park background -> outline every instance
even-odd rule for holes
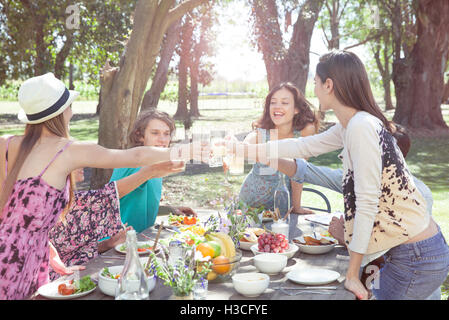
[[[425,1],[399,0],[368,1],[344,0],[275,1],[245,0],[212,1],[198,0],[179,1],[161,0],[157,9],[147,7],[155,1],[80,1],[75,5],[70,1],[59,0],[37,1],[14,1],[0,0],[0,55],[4,57],[0,63],[0,135],[21,134],[25,126],[17,120],[18,105],[16,92],[25,78],[52,71],[70,87],[80,92],[80,96],[73,104],[74,117],[71,122],[71,135],[77,140],[98,142],[108,147],[126,148],[126,135],[140,109],[155,107],[175,117],[177,129],[174,141],[182,141],[196,130],[225,129],[243,138],[251,129],[251,123],[261,115],[266,94],[278,81],[293,81],[305,94],[307,99],[318,108],[318,102],[313,93],[313,77],[319,55],[333,49],[348,49],[358,54],[365,63],[377,102],[388,118],[404,125],[412,135],[412,146],[406,161],[412,173],[428,185],[434,197],[433,216],[449,240],[449,220],[447,216],[449,205],[449,38],[449,6],[446,0]],[[212,208],[220,204],[229,190],[225,188],[223,168],[211,168],[203,164],[189,164],[184,173],[164,178],[162,204]],[[86,169],[86,180],[79,188],[99,187],[107,178],[107,173]],[[320,187],[310,186],[326,194],[334,211],[343,211],[342,195]],[[340,168],[337,152],[310,159],[313,164]],[[151,23],[139,16],[138,11],[162,15],[170,24],[155,21]],[[304,193],[303,204],[316,207],[324,206],[320,199]],[[244,176],[230,176],[232,192],[237,195]],[[118,93],[128,86],[132,87],[132,101],[123,103]],[[323,128],[336,122],[335,116],[330,111],[323,118]],[[449,279],[442,287],[443,299],[448,299]],[[152,46],[143,39],[159,39]],[[251,169],[251,164],[245,164],[245,175]],[[427,83],[420,81],[424,71]]]

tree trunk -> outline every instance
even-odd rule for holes
[[[385,73],[382,77],[383,79],[384,93],[385,109],[386,111],[393,110],[394,108],[392,101],[391,92],[391,86],[390,88],[391,81],[390,62],[390,58],[388,50],[390,41],[390,37],[388,33],[383,37],[384,41],[384,61],[385,65],[384,69]]]
[[[286,72],[284,69],[283,59],[285,58],[285,49],[283,44],[282,35],[278,19],[278,12],[275,0],[251,0],[252,9],[254,14],[254,22],[253,31],[256,37],[258,50],[262,53],[264,62],[266,68],[268,84],[270,89],[274,87],[286,79]]]
[[[278,12],[275,0],[252,0],[251,2],[255,18],[254,27],[254,32],[256,36],[258,48],[262,53],[267,72],[267,77],[270,90],[271,89],[281,83],[288,81],[293,83],[303,92],[305,92],[309,67],[309,60],[310,42],[314,26],[324,0],[308,0],[301,6],[290,43],[289,49],[285,49],[283,44],[282,35],[278,20]]]
[[[390,84],[391,80],[391,76],[389,74],[385,74],[385,76],[383,76],[384,97],[385,107],[385,111],[393,110],[394,108],[392,101]]]
[[[55,62],[54,73],[56,78],[61,79],[64,77],[65,73],[65,62],[68,56],[73,45],[73,35],[71,31],[66,32],[66,40],[63,46],[60,50],[56,56]]]
[[[154,78],[153,78],[151,87],[145,94],[142,102],[141,111],[153,108],[157,108],[161,93],[163,92],[167,82],[168,78],[169,65],[172,59],[175,48],[180,39],[181,19],[180,19],[170,26],[166,33],[160,56],[160,60]]]
[[[131,130],[138,112],[139,107],[156,58],[159,53],[164,34],[170,25],[196,6],[207,1],[205,0],[187,0],[170,10],[176,0],[167,0],[155,1],[139,0],[136,5],[134,17],[134,26],[119,64],[118,68],[104,68],[100,76],[101,92],[100,100],[99,131],[98,143],[102,146],[113,149],[123,149],[128,147],[128,135]],[[91,188],[95,189],[103,186],[110,179],[110,170],[95,169],[92,176]]]
[[[340,45],[340,40],[339,25],[341,17],[343,13],[348,2],[348,0],[344,1],[343,7],[340,12],[340,0],[332,0],[329,6],[329,0],[326,0],[324,3],[326,7],[329,14],[330,24],[331,37],[329,40],[326,36],[328,50],[339,49]]]
[[[177,120],[184,120],[189,115],[188,104],[188,74],[187,57],[183,55],[180,58],[178,70],[178,107],[176,112],[173,117]]]
[[[439,128],[448,128],[443,118],[441,108],[441,101],[443,96],[444,68],[449,52],[449,2],[445,0],[422,0],[418,2],[417,23],[417,40],[408,58],[403,61],[399,61],[394,64],[395,72],[395,84],[398,83],[397,91],[397,106],[393,120],[398,123],[411,128],[433,130]]]
[[[444,93],[443,96],[442,103],[447,104],[449,104],[449,79],[448,81],[445,85]]]
[[[190,76],[190,117],[197,118],[201,116],[199,111],[198,102],[199,92],[198,88],[198,84],[199,64],[195,63],[191,65]]]
[[[182,120],[186,119],[189,115],[188,105],[189,101],[189,90],[188,86],[189,68],[191,58],[192,50],[192,40],[194,25],[193,27],[193,22],[190,16],[186,16],[184,23],[182,27],[181,38],[181,44],[179,54],[180,57],[178,69],[178,107],[173,119]]]
[[[76,89],[74,87],[74,83],[73,74],[74,70],[72,62],[70,62],[69,67],[69,90],[72,90]]]
[[[48,68],[49,63],[48,62],[48,54],[46,46],[44,39],[44,33],[43,29],[45,24],[41,21],[42,22],[37,22],[35,26],[36,28],[35,33],[36,31],[35,40],[36,46],[35,69],[34,67],[35,72],[35,76],[39,76],[44,74],[49,71]]]
[[[289,71],[286,80],[295,84],[300,91],[305,94],[306,87],[309,70],[310,43],[315,24],[323,5],[323,0],[310,0],[305,2],[300,11],[297,21],[294,26],[294,30],[288,51],[288,55],[285,61],[285,70]]]
[[[382,36],[383,42],[383,54],[384,62],[383,64],[380,57],[381,43],[379,42],[376,43],[376,48],[374,54],[375,61],[382,78],[382,84],[384,89],[384,93],[385,111],[394,109],[392,102],[391,95],[391,91],[390,87],[391,77],[389,65],[390,64],[388,52],[389,48],[388,46],[389,42],[389,37],[387,33]]]

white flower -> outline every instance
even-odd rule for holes
[[[195,261],[204,262],[208,261],[212,258],[209,256],[203,257],[202,253],[199,251],[195,251],[195,255],[194,257]]]

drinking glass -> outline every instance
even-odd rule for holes
[[[202,146],[207,145],[209,144],[210,138],[210,134],[205,132],[197,132],[199,131],[192,133],[192,140],[194,151],[194,153],[199,153],[201,150]],[[195,160],[193,160],[193,163],[197,164],[201,163],[201,161]]]
[[[207,296],[208,290],[208,280],[206,279],[197,279],[193,287],[193,299],[196,300],[205,300]]]
[[[244,165],[245,161],[244,156],[244,150],[243,145],[238,145],[237,147],[236,154],[230,156],[229,170],[229,174],[234,175],[242,175],[244,172]]]
[[[225,181],[223,184],[224,186],[229,187],[231,186],[231,183],[229,181],[229,170],[231,158],[231,156],[227,154],[223,158],[223,167],[225,179]]]
[[[218,167],[223,166],[223,158],[226,154],[226,148],[223,144],[224,138],[226,134],[227,133],[223,130],[213,130],[215,131],[211,131],[210,137],[210,141],[212,152],[211,157],[209,160],[209,167]]]

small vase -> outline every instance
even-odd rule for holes
[[[193,294],[191,291],[189,294],[185,295],[179,295],[174,293],[170,296],[169,300],[193,300]]]

